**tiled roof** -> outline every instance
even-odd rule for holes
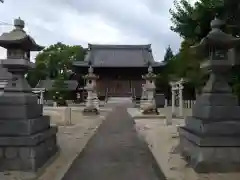
[[[46,79],[48,80],[40,80],[36,86],[36,88],[45,88],[47,90],[51,90],[53,86],[54,80]],[[78,83],[77,81],[73,80],[66,80],[64,81],[68,88],[66,89],[73,91],[77,89]]]
[[[74,65],[77,66],[87,66],[89,61],[90,62],[91,62],[93,67],[145,67],[147,66],[149,62],[154,65],[156,66],[160,66],[163,64],[155,61],[152,54],[151,45],[97,45],[89,44],[89,50],[83,62],[75,62]]]

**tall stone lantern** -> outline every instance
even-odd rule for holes
[[[200,43],[194,47],[198,52],[207,56],[209,60],[203,63],[202,67],[208,69],[210,73],[210,77],[202,91],[202,93],[197,99],[192,111],[192,117],[186,117],[185,126],[179,128],[180,142],[180,147],[182,155],[186,157],[192,167],[198,172],[219,172],[239,170],[240,164],[240,108],[238,105],[238,101],[236,96],[232,94],[232,88],[228,85],[226,77],[230,72],[232,64],[228,57],[228,50],[235,47],[240,41],[240,39],[227,34],[222,31],[221,28],[225,24],[220,20],[216,18],[211,23],[212,30],[209,33]]]
[[[24,21],[20,19],[15,19],[14,24],[15,28],[11,31],[7,33],[3,33],[0,37],[0,46],[7,49],[7,59],[2,60],[2,65],[12,74],[12,78],[8,82],[3,93],[0,97],[0,154],[1,158],[0,163],[0,170],[11,170],[34,171],[43,166],[51,156],[55,154],[57,150],[56,139],[57,127],[50,127],[50,118],[47,116],[43,116],[43,106],[38,103],[38,99],[36,95],[31,92],[33,91],[24,77],[25,73],[34,65],[30,61],[30,51],[39,51],[43,49],[43,47],[36,44],[34,40],[24,31]]]
[[[97,89],[96,82],[99,77],[96,75],[95,75],[93,71],[94,71],[90,61],[89,65],[88,74],[84,76],[84,79],[86,79],[86,85],[85,89],[87,90],[87,94],[86,105],[83,111],[85,113],[91,113],[98,114],[100,113],[99,108],[99,100],[97,94]]]
[[[146,81],[142,88],[143,88],[143,94],[144,98],[141,99],[141,101],[140,108],[143,114],[158,114],[158,112],[156,107],[155,96],[155,92],[156,88],[155,86],[156,74],[153,73],[153,69],[150,63],[148,67],[148,72],[147,74],[142,76],[142,78]]]

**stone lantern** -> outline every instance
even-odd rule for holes
[[[202,68],[208,69],[210,73],[210,77],[202,91],[202,94],[197,98],[196,103],[193,107],[191,117],[186,117],[185,126],[179,128],[181,154],[185,156],[192,167],[198,172],[219,172],[239,170],[240,164],[240,108],[238,105],[238,101],[236,96],[232,94],[232,88],[228,85],[226,77],[230,72],[233,63],[229,59],[228,54],[228,50],[233,48],[240,43],[240,39],[227,34],[222,31],[221,28],[225,24],[220,20],[216,18],[210,23],[212,29],[209,33],[200,43],[194,47],[198,52],[207,56],[209,60],[202,63]]]
[[[34,65],[30,61],[30,51],[39,51],[43,49],[43,47],[36,44],[34,40],[24,31],[24,21],[20,19],[15,19],[14,24],[15,28],[11,31],[7,33],[3,33],[0,37],[0,46],[7,49],[7,59],[2,60],[2,65],[12,74],[12,78],[8,82],[3,93],[0,97],[0,152],[1,156],[0,167],[0,171],[10,170],[35,171],[46,163],[50,157],[54,155],[58,149],[56,142],[57,127],[50,127],[50,120],[49,116],[43,116],[43,108],[42,104],[38,104],[38,97],[33,93],[31,88],[23,75]]]
[[[98,114],[100,113],[99,104],[99,100],[97,94],[97,87],[96,82],[99,77],[98,76],[94,74],[92,66],[90,62],[89,65],[88,74],[84,76],[84,79],[86,79],[86,84],[85,89],[87,90],[87,94],[86,105],[83,111],[85,113],[91,113]]]
[[[148,67],[148,72],[147,74],[142,76],[142,78],[146,81],[142,88],[143,93],[141,101],[140,108],[143,114],[158,114],[156,106],[155,97],[155,92],[156,88],[155,86],[156,74],[153,73],[153,69],[150,63]]]

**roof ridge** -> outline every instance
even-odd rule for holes
[[[116,49],[127,48],[140,49],[138,48],[143,49],[151,49],[151,44],[118,44],[120,45],[112,44],[90,44],[89,42],[88,46],[90,49],[93,48],[112,48]]]

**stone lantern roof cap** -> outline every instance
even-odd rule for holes
[[[217,18],[216,18],[210,22],[212,23],[210,24],[212,29],[211,30],[206,37],[201,40],[200,43],[194,46],[191,47],[195,49],[205,50],[209,51],[210,48],[218,48],[227,50],[233,48],[237,45],[240,44],[240,38],[237,38],[233,36],[222,31],[221,28],[224,24],[225,23],[221,20]]]
[[[24,29],[25,25],[25,22],[21,19],[19,18],[14,20],[14,27],[15,27],[12,31],[5,33],[3,33],[0,37],[0,46],[7,49],[12,48],[17,48],[25,50],[34,51],[40,51],[45,48],[44,47],[37,44],[33,38],[26,33]]]
[[[214,18],[210,23],[210,25],[212,29],[217,28],[222,28],[220,27],[224,26],[225,22],[224,24],[224,21],[221,20],[216,17],[215,16],[215,20]]]

